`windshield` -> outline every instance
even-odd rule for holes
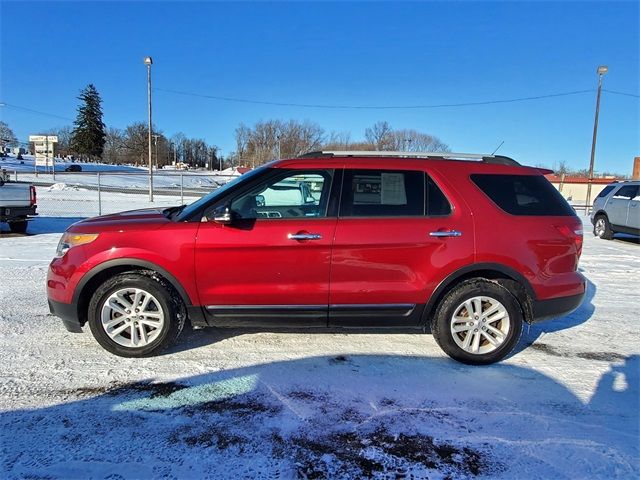
[[[190,204],[183,209],[175,220],[177,221],[181,221],[190,217],[202,207],[212,201],[237,185],[250,180],[261,173],[268,168],[266,164],[256,169],[250,171],[232,180],[196,201]]]

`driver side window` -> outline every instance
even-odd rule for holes
[[[234,217],[244,219],[270,219],[308,217],[326,217],[329,193],[331,188],[332,171],[290,171],[286,175],[271,179],[234,199],[231,203],[231,211]]]

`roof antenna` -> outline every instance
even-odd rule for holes
[[[498,146],[491,154],[493,156],[502,145],[504,144],[504,139]]]

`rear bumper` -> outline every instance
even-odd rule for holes
[[[535,322],[551,318],[560,317],[570,313],[580,306],[584,299],[586,291],[581,294],[544,300],[539,300],[533,301],[533,321]]]
[[[36,205],[31,206],[7,207],[0,207],[0,218],[2,221],[6,221],[14,219],[22,219],[25,217],[38,215],[36,212]]]
[[[67,331],[74,333],[82,333],[82,327],[78,318],[76,305],[70,304],[66,304],[49,299],[48,301],[50,312],[61,319]]]

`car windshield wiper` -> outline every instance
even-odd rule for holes
[[[171,220],[183,210],[186,206],[186,204],[183,204],[183,205],[171,207],[167,208],[163,210],[163,214],[169,219]]]

